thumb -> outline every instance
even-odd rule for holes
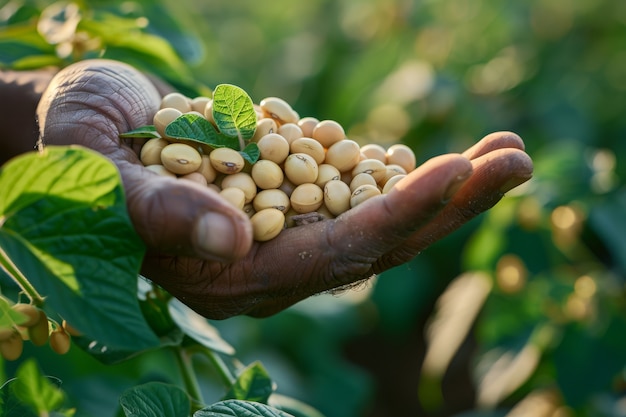
[[[117,163],[125,187],[129,214],[136,230],[151,250],[163,253],[192,256],[209,260],[229,262],[248,254],[252,244],[252,226],[247,216],[222,198],[213,190],[191,181],[161,176],[133,162]]]

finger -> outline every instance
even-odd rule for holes
[[[250,249],[252,242],[252,231],[249,219],[243,212],[227,202],[211,189],[191,181],[159,176],[137,164],[128,162],[118,164],[126,189],[129,213],[136,230],[151,250],[176,255],[186,255],[208,260],[229,262],[245,255]]]
[[[463,153],[464,156],[471,160],[489,153],[495,150],[508,148],[524,150],[525,146],[523,140],[515,133],[507,131],[502,131],[489,134],[483,138],[470,148]]]
[[[333,220],[321,222],[286,230],[273,241],[258,248],[257,259],[271,259],[275,261],[255,264],[248,288],[254,288],[256,281],[271,285],[271,291],[281,296],[269,299],[258,299],[254,307],[247,310],[246,314],[257,316],[271,315],[311,295],[356,282],[371,276],[371,266],[381,255],[397,245],[398,241],[403,240],[434,216],[445,204],[450,195],[470,176],[472,168],[470,162],[460,155],[445,155],[428,161],[410,174],[398,186],[397,191],[371,199],[352,209]]]
[[[472,160],[474,171],[472,176],[455,195],[446,207],[442,210],[427,224],[416,232],[403,244],[381,258],[374,268],[374,272],[378,273],[408,261],[436,241],[446,236],[479,214],[494,206],[503,196],[509,190],[529,180],[532,175],[533,165],[529,156],[521,150],[514,148],[497,149]]]
[[[66,68],[55,77],[42,99],[39,108],[43,141],[47,144],[59,144],[64,145],[76,143],[89,147],[110,158],[118,166],[125,189],[129,214],[137,231],[150,249],[197,256],[206,259],[233,260],[249,250],[252,241],[249,222],[245,215],[231,207],[215,193],[189,182],[160,177],[146,169],[140,164],[135,151],[119,141],[119,134],[148,123],[158,108],[160,97],[157,91],[147,78],[130,66],[113,61],[101,60],[84,61]]]

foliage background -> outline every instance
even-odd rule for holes
[[[441,0],[326,0],[257,2],[249,0],[214,1],[166,0],[158,4],[150,2],[88,2],[133,14],[150,11],[148,28],[166,37],[188,65],[193,78],[210,87],[227,82],[242,86],[256,102],[268,95],[287,99],[301,114],[338,120],[355,140],[388,144],[402,141],[413,147],[420,162],[443,152],[460,152],[490,131],[511,130],[521,135],[536,166],[535,178],[491,210],[410,262],[343,296],[317,296],[267,320],[240,317],[214,323],[248,363],[260,359],[283,392],[309,403],[330,417],[409,415],[542,416],[626,416],[626,324],[624,282],[626,272],[624,166],[621,158],[626,144],[626,3],[608,0],[532,0],[524,2]],[[67,364],[56,358],[47,363],[46,371],[66,376],[73,394],[96,416],[125,388],[141,380],[168,379],[168,354],[149,355],[119,367],[102,367],[76,349]],[[209,364],[197,363],[204,371],[203,390],[218,396]]]

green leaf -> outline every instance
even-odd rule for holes
[[[28,320],[27,316],[12,309],[8,301],[4,298],[0,296],[0,328],[8,328],[23,323]]]
[[[0,169],[0,247],[40,294],[46,297],[46,309],[52,309],[85,335],[113,349],[141,350],[157,346],[159,342],[142,317],[137,300],[137,275],[146,248],[134,230],[127,213],[124,193],[116,166],[96,152],[79,147],[50,147],[40,153],[28,153],[12,160]]]
[[[260,403],[238,400],[227,400],[212,404],[212,405],[194,413],[192,417],[276,417],[293,417],[292,415],[272,407]]]
[[[39,34],[34,25],[20,25],[12,27],[6,28],[0,31],[0,49],[3,53],[0,53],[0,65],[12,66],[16,62],[26,57],[35,56],[57,56],[54,47],[48,44]]]
[[[228,136],[244,140],[247,140],[252,138],[256,129],[257,118],[253,103],[248,94],[242,89],[236,86],[228,84],[220,84],[215,88],[213,96],[213,116],[220,132]]]
[[[156,138],[160,138],[161,136],[157,131],[155,125],[146,125],[121,134],[118,136],[121,138],[145,138],[149,139]]]
[[[208,323],[207,319],[195,312],[177,299],[173,298],[169,303],[169,311],[173,320],[181,329],[186,335],[202,345],[214,351],[229,355],[233,355],[236,351],[231,345],[221,338],[216,328],[212,326]]]
[[[167,136],[180,140],[187,140],[209,146],[208,152],[213,148],[226,147],[233,149],[239,150],[239,143],[237,139],[228,137],[217,132],[211,123],[203,117],[195,114],[183,114],[167,125],[165,132]]]
[[[191,406],[189,398],[183,390],[175,386],[163,383],[155,382],[150,382],[127,390],[120,398],[120,403],[126,417],[189,417]]]
[[[38,415],[60,409],[65,399],[65,394],[58,387],[51,383],[49,378],[42,375],[34,359],[29,359],[21,364],[16,373],[15,379],[10,382],[9,387],[18,402],[35,411]]]
[[[309,405],[302,402],[294,398],[274,393],[270,397],[268,404],[278,409],[291,414],[295,417],[325,417],[322,413]]]
[[[257,162],[260,157],[260,151],[257,144],[251,141],[242,151],[239,152],[243,157],[245,161],[252,165]]]
[[[223,399],[232,399],[252,401],[266,404],[270,396],[275,389],[275,385],[266,370],[261,363],[257,361],[242,370],[237,379],[231,387]]]
[[[597,326],[584,327],[578,324],[570,324],[564,327],[563,336],[558,346],[554,351],[552,361],[556,371],[556,382],[567,404],[578,410],[593,402],[593,398],[604,392],[610,392],[612,384],[623,371],[625,363],[626,339],[626,319],[617,315],[608,317],[610,322],[603,324],[603,332],[597,332]]]

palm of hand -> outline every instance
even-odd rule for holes
[[[253,242],[249,219],[210,189],[191,182],[157,176],[143,167],[137,157],[139,144],[120,142],[119,134],[150,123],[161,97],[152,83],[132,68],[118,62],[98,60],[82,62],[66,69],[57,75],[42,98],[38,110],[43,144],[79,144],[96,150],[108,157],[118,166],[126,192],[129,213],[137,231],[150,248],[143,263],[142,272],[201,314],[211,318],[224,318],[240,314],[263,316],[273,314],[311,295],[359,281],[408,261],[424,249],[496,203],[506,191],[528,180],[532,174],[532,164],[519,137],[507,131],[491,134],[463,153],[443,155],[427,161],[400,182],[390,194],[371,199],[334,219],[314,223],[287,230],[269,242]]]

